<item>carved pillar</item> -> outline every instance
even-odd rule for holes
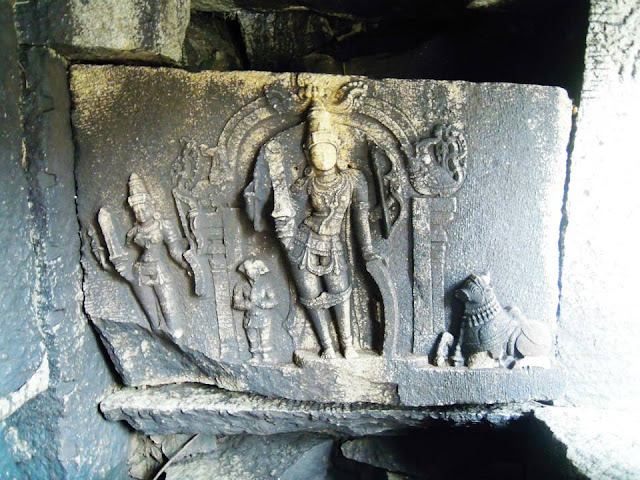
[[[456,208],[456,198],[413,198],[413,240],[414,274],[413,295],[414,315],[413,353],[417,355],[427,355],[437,336],[441,331],[445,330],[444,287],[444,272],[447,237],[445,227],[453,218]]]
[[[230,225],[232,209],[225,208],[221,210],[220,218],[222,229],[220,241],[220,249],[209,257],[209,263],[213,279],[216,308],[220,341],[220,351],[222,359],[237,355],[238,347],[238,334],[232,311],[231,290],[227,261],[227,246],[230,242]]]
[[[417,355],[426,355],[428,351],[427,339],[432,333],[431,321],[433,309],[431,263],[430,246],[431,240],[431,228],[430,211],[427,198],[414,198],[412,203],[413,235],[413,249],[414,267],[413,290],[414,319],[413,332],[413,353]]]

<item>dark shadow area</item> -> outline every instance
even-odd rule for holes
[[[422,479],[531,480],[535,479],[560,480],[586,478],[578,474],[566,458],[566,447],[556,440],[546,425],[530,416],[511,422],[508,426],[500,427],[483,424],[471,424],[467,426],[452,426],[446,422],[437,422],[427,429],[407,431],[404,435],[363,437],[343,444],[342,449],[336,448],[333,459],[335,479],[388,479],[388,472],[399,474],[397,478]]]
[[[452,2],[448,5],[432,3],[432,8],[417,9],[412,16],[384,17],[378,20],[365,20],[349,33],[342,19],[327,17],[336,35],[334,39],[318,46],[312,53],[314,59],[304,58],[310,52],[299,52],[300,56],[278,66],[278,70],[304,70],[365,75],[373,77],[424,78],[443,80],[466,80],[476,82],[506,82],[560,86],[568,90],[570,96],[577,101],[581,90],[589,2],[585,0],[570,0],[559,2],[548,0],[522,0],[511,2],[504,2],[495,7],[470,8],[463,2]],[[328,70],[325,55],[334,59],[340,72]]]

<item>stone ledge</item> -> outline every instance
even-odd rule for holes
[[[502,425],[533,410],[535,403],[500,405],[489,407],[459,407],[442,409],[400,408],[369,404],[324,404],[266,398],[258,395],[230,392],[215,388],[191,384],[142,388],[125,388],[109,396],[102,402],[100,407],[106,418],[113,421],[124,420],[135,429],[147,434],[162,435],[186,433],[221,434],[229,435],[242,434],[270,435],[280,433],[303,432],[319,432],[352,436],[378,434],[410,427],[423,427],[434,421],[447,421],[454,424],[483,423]]]

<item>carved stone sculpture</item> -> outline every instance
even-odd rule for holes
[[[132,173],[129,180],[129,192],[128,203],[135,215],[135,223],[126,235],[126,245],[130,247],[137,246],[141,251],[139,257],[131,264],[128,254],[121,245],[121,240],[114,237],[115,230],[111,214],[104,208],[100,210],[98,218],[109,252],[109,258],[118,273],[130,283],[154,331],[166,330],[170,337],[177,341],[183,336],[182,315],[173,287],[173,279],[167,265],[164,250],[166,246],[172,259],[186,270],[188,267],[182,256],[183,252],[182,239],[173,228],[156,209],[143,181],[136,173]]]
[[[534,365],[548,368],[552,339],[549,329],[546,325],[526,318],[517,307],[502,308],[491,286],[489,274],[472,274],[466,280],[461,288],[456,291],[456,297],[464,302],[464,313],[452,363],[459,366],[464,363],[471,368],[484,368],[507,367]],[[451,347],[452,338],[450,333],[444,332],[441,338],[435,363],[440,366],[445,364],[446,351]]]
[[[550,331],[557,306],[557,227],[564,186],[565,138],[553,122],[569,104],[558,89],[542,90],[527,86],[359,78],[343,76],[255,72],[187,73],[172,69],[73,66],[74,124],[77,134],[78,215],[82,223],[85,306],[125,384],[132,386],[196,383],[303,401],[419,406],[551,398],[558,388],[555,370],[542,368],[550,365],[552,341]],[[499,281],[499,298],[514,298],[526,314],[549,321],[548,325],[530,321],[515,310],[500,307],[487,277],[474,275],[459,289],[469,272],[482,270],[489,264]],[[106,116],[98,129],[93,123],[95,110]],[[465,301],[464,319],[454,292]],[[132,95],[141,108],[130,109]]]
[[[233,306],[236,310],[245,311],[243,324],[249,343],[249,350],[254,361],[271,361],[270,353],[273,348],[271,340],[271,331],[273,319],[273,310],[278,303],[274,290],[270,287],[268,279],[265,275],[270,271],[262,260],[252,259],[247,259],[237,268],[247,279],[235,286],[233,296]]]
[[[310,162],[302,177],[296,180],[289,193],[286,188],[274,188],[274,208],[272,215],[275,220],[276,234],[286,249],[293,277],[297,286],[300,300],[309,313],[322,349],[322,357],[329,359],[336,357],[330,334],[331,310],[335,315],[339,341],[345,359],[358,356],[353,344],[351,321],[351,299],[352,289],[346,239],[350,234],[350,216],[366,263],[380,259],[373,249],[369,224],[369,209],[368,186],[365,176],[357,169],[348,167],[347,162],[342,158],[338,140],[332,128],[330,114],[322,103],[318,101],[310,105],[307,117],[307,135],[305,149]],[[279,144],[272,142],[265,147],[269,165],[281,163],[282,150]],[[276,168],[271,168],[270,173],[274,182],[279,180]],[[301,223],[296,222],[297,212],[304,212]]]

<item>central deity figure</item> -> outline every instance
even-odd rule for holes
[[[358,355],[354,347],[351,326],[351,306],[352,282],[347,247],[347,237],[350,233],[350,219],[352,218],[356,236],[366,262],[381,258],[373,251],[369,221],[369,204],[367,180],[364,174],[356,168],[350,168],[340,154],[339,141],[332,127],[330,114],[321,102],[314,102],[309,109],[307,119],[307,138],[304,147],[310,166],[306,169],[303,177],[295,181],[290,190],[294,207],[284,214],[276,212],[281,201],[274,181],[274,214],[277,235],[287,251],[292,273],[302,304],[309,313],[322,349],[321,356],[328,359],[336,357],[330,334],[331,308],[335,314],[339,341],[345,358],[353,358]],[[296,225],[297,212],[304,211],[305,215],[301,223]],[[269,144],[266,149],[273,148],[273,144]]]

